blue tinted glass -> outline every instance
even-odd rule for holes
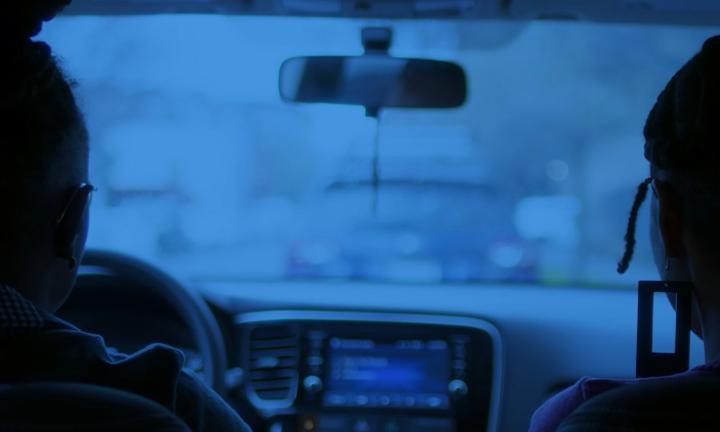
[[[50,42],[74,80],[91,132],[91,177],[99,189],[93,203],[90,246],[128,252],[152,261],[181,276],[272,279],[333,277],[418,282],[488,280],[516,280],[561,283],[631,285],[637,278],[654,276],[647,239],[647,214],[640,215],[638,256],[629,275],[620,279],[614,267],[623,249],[623,234],[635,187],[649,171],[642,155],[642,127],[648,111],[665,83],[716,29],[544,22],[518,23],[394,22],[396,39],[392,54],[454,60],[462,64],[470,77],[467,106],[456,110],[386,110],[378,123],[357,107],[286,104],[278,95],[278,71],[283,60],[296,55],[359,54],[361,21],[179,15],[144,17],[64,17],[49,24],[41,37]],[[375,196],[372,178],[373,146],[379,140],[380,187]]]

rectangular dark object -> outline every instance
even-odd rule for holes
[[[467,79],[465,71],[459,64],[443,61],[392,57],[381,53],[389,47],[391,35],[380,31],[371,32],[366,29],[364,42],[366,50],[372,54],[360,56],[327,56],[297,57],[286,60],[280,70],[279,88],[282,99],[289,102],[354,105],[376,110],[386,108],[445,109],[462,107],[467,97]]]
[[[640,281],[638,288],[637,354],[636,359],[636,374],[638,378],[664,376],[683,372],[688,370],[689,364],[689,351],[693,285],[689,282],[658,282]],[[653,327],[653,305],[654,295],[657,291],[676,295],[676,324],[675,349],[674,353],[656,353],[652,351]]]

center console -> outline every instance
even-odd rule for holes
[[[236,324],[243,340],[242,367],[247,373],[245,395],[255,408],[269,418],[275,431],[324,432],[406,432],[454,432],[494,430],[497,417],[501,383],[501,348],[498,333],[492,325],[482,320],[450,316],[316,311],[275,311],[245,314],[237,317]]]

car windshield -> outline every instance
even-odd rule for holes
[[[705,28],[541,21],[531,22],[387,21],[394,31],[392,55],[456,61],[468,74],[468,100],[463,108],[447,110],[384,109],[378,119],[369,118],[360,106],[289,104],[279,98],[278,73],[284,59],[306,55],[356,55],[362,53],[361,30],[370,23],[357,20],[199,15],[158,15],[117,17],[63,17],[47,25],[40,38],[50,42],[73,80],[91,135],[91,180],[98,188],[93,203],[89,247],[123,251],[149,260],[182,277],[278,280],[301,278],[411,282],[517,281],[550,284],[631,286],[634,280],[653,276],[646,214],[640,216],[637,258],[628,277],[615,274],[634,190],[649,171],[642,155],[644,119],[667,80],[715,29]],[[379,177],[373,178],[373,161],[377,155]]]

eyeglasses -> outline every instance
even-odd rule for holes
[[[85,211],[85,210],[91,201],[92,193],[97,190],[94,186],[89,183],[83,182],[78,185],[73,191],[70,197],[64,207],[57,220],[58,225],[62,224],[67,219],[70,214],[74,214],[80,211]]]

